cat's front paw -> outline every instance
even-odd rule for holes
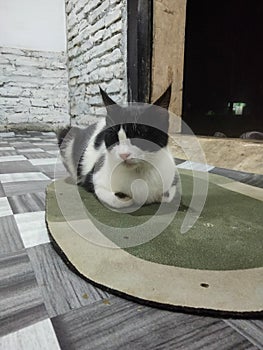
[[[118,192],[117,195],[115,193],[103,188],[95,188],[95,193],[98,199],[103,203],[113,208],[119,209],[121,208],[125,208],[130,206],[133,205],[133,199],[122,193]]]
[[[113,207],[118,209],[123,208],[125,208],[133,205],[134,203],[133,199],[123,193],[119,192],[118,192],[114,194],[116,199],[115,199],[112,204]]]
[[[161,202],[164,203],[169,203],[174,199],[176,192],[176,186],[172,186],[169,190],[162,195],[162,197]]]
[[[129,199],[131,198],[129,197],[125,194],[121,192],[117,192],[115,193],[114,194],[114,195],[122,200],[126,200],[126,198]]]

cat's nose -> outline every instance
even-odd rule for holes
[[[126,160],[128,159],[131,154],[132,153],[121,153],[123,154],[119,154],[120,158],[125,161]]]

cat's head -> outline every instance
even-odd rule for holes
[[[100,90],[107,112],[106,121],[106,128],[101,136],[109,153],[118,160],[123,162],[128,166],[134,166],[153,157],[161,149],[167,146],[168,140],[169,116],[168,109],[171,96],[171,85],[152,105],[137,103],[130,104],[126,107],[123,107],[113,101],[106,92],[101,89]]]

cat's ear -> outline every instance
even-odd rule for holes
[[[117,124],[120,122],[122,113],[122,108],[110,98],[106,92],[100,87],[100,92],[102,96],[103,101],[107,111],[106,122],[107,125],[112,125]]]
[[[167,89],[153,104],[154,105],[161,107],[168,110],[170,102],[171,96],[171,88],[172,90],[171,83],[170,85]]]
[[[100,91],[104,104],[106,108],[106,109],[108,109],[107,107],[111,106],[112,105],[116,105],[116,104],[108,95],[101,87],[99,87]]]

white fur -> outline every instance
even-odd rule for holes
[[[125,132],[122,127],[121,127],[118,133],[118,135],[119,141],[123,141],[127,139],[126,133]]]
[[[67,141],[62,144],[61,149],[61,153],[63,162],[65,166],[70,173],[72,177],[76,182],[77,178],[77,172],[73,162],[72,156],[72,152],[74,140],[71,136]]]

